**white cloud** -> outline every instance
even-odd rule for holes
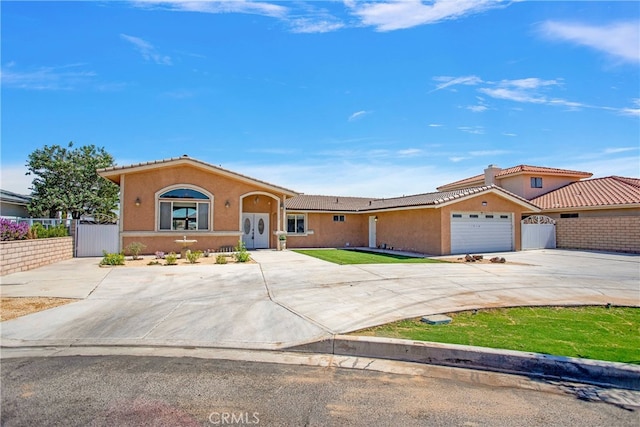
[[[482,12],[491,9],[504,6],[501,1],[489,0],[437,0],[427,3],[417,0],[404,0],[389,2],[367,2],[363,4],[350,1],[345,3],[360,20],[363,25],[372,26],[378,31],[390,31],[409,28],[421,25],[432,24],[447,20],[458,19],[465,16]]]
[[[440,127],[444,126],[441,124],[433,123],[428,125],[430,127]]]
[[[323,33],[335,31],[344,27],[343,23],[335,21],[321,20],[317,20],[309,18],[298,18],[290,21],[292,32],[297,33]]]
[[[479,113],[488,110],[488,109],[489,108],[484,105],[473,105],[475,106],[470,106],[464,107],[467,109],[473,112],[475,112]]]
[[[485,132],[484,128],[481,126],[461,126],[457,128],[465,133],[476,134],[484,134]]]
[[[546,21],[540,25],[541,32],[547,37],[556,40],[565,41],[588,47],[607,54],[624,62],[640,63],[640,22],[620,22],[598,26],[572,22]]]
[[[349,116],[348,121],[354,121],[362,118],[366,115],[371,113],[368,111],[362,110],[360,111],[355,112]]]
[[[70,64],[62,66],[50,67],[40,67],[34,70],[28,71],[21,71],[16,69],[15,63],[9,63],[7,66],[2,68],[1,77],[3,86],[14,88],[32,90],[73,90],[81,86],[85,86],[93,82],[96,75],[94,71],[83,70],[85,64]]]
[[[432,79],[443,83],[437,85],[430,93],[452,86],[459,85],[477,85],[483,83],[482,79],[474,75],[468,76],[455,77],[445,76],[437,76]]]
[[[399,150],[397,154],[401,157],[413,157],[421,154],[423,150],[414,148],[410,148],[410,149]]]
[[[452,157],[449,157],[449,160],[455,163],[468,159],[468,157],[456,156]]]
[[[617,148],[607,148],[603,150],[604,155],[605,154],[615,154],[624,152],[635,151],[639,150],[639,148],[637,147],[619,147]]]
[[[120,37],[130,43],[138,50],[145,60],[154,62],[160,65],[172,65],[172,61],[170,57],[166,55],[163,55],[157,52],[153,45],[143,39],[125,34],[120,34]]]
[[[225,13],[239,13],[254,14],[275,17],[283,17],[289,9],[283,6],[271,3],[240,0],[173,0],[137,0],[132,2],[136,5],[141,7],[156,8],[161,8],[178,11],[208,13],[216,14]]]

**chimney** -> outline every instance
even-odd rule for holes
[[[490,186],[496,184],[495,179],[496,175],[500,173],[502,169],[496,165],[491,164],[484,170],[485,182],[485,186]]]

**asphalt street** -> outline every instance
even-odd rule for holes
[[[546,392],[500,383],[500,374],[484,374],[485,381],[466,381],[415,374],[411,375],[333,367],[304,366],[182,357],[118,356],[19,357],[2,360],[1,380],[2,426],[60,425],[71,426],[192,426],[223,425],[300,426],[547,426],[638,426],[638,414],[615,405],[589,400],[589,394],[597,397],[599,390],[578,393],[568,388],[547,386]]]

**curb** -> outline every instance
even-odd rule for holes
[[[331,338],[324,340],[287,348],[287,351],[314,353],[324,353],[345,356],[364,357],[411,362],[522,375],[534,378],[552,379],[640,391],[640,366],[622,363],[550,355],[535,353],[429,342],[423,342],[389,338],[336,335]]]

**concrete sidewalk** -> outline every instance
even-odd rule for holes
[[[83,298],[77,302],[2,323],[2,346],[45,345],[126,345],[280,349],[327,339],[334,335],[408,317],[485,307],[525,305],[601,304],[640,305],[640,256],[554,250],[540,250],[496,255],[507,257],[508,264],[406,264],[339,266],[289,251],[256,251],[251,254],[258,263],[202,266],[98,268],[99,259],[75,259],[34,270],[1,277],[1,296],[53,296]]]

